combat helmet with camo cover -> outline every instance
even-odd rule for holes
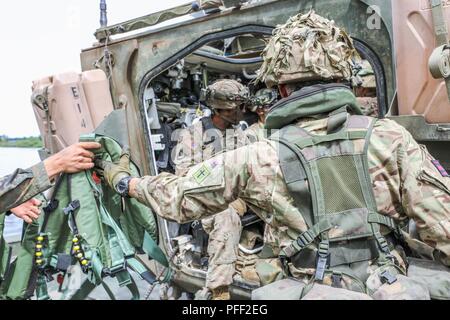
[[[287,23],[276,28],[262,55],[263,63],[258,73],[257,82],[264,81],[269,88],[281,84],[328,79],[333,80],[341,79],[351,80],[353,75],[354,61],[360,59],[351,39],[344,30],[336,26],[334,22],[318,15],[312,10],[306,14],[300,13],[290,18]]]
[[[278,97],[278,95],[277,91],[273,89],[269,89],[265,88],[266,89],[261,89],[257,91],[253,97],[251,98],[249,110],[255,113],[258,108],[268,108],[273,105],[276,101]]]
[[[247,102],[249,98],[249,92],[247,88],[236,80],[226,79],[222,79],[215,82],[208,87],[206,91],[206,102],[212,109],[223,110],[232,110],[238,108],[243,104]]]

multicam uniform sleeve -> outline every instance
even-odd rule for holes
[[[155,177],[143,177],[136,186],[137,199],[144,204],[151,207],[160,217],[180,223],[185,223],[195,220],[199,220],[225,210],[231,202],[239,198],[246,201],[256,188],[255,180],[255,174],[252,170],[252,164],[258,156],[267,160],[267,144],[259,147],[259,150],[255,144],[221,154],[191,168],[185,176],[180,177],[166,173],[161,174]],[[264,207],[270,205],[266,203],[270,198],[264,193],[255,205]]]
[[[441,252],[441,261],[450,267],[450,179],[443,168],[439,164],[429,153],[424,146],[419,145],[407,130],[391,121],[383,120],[384,125],[374,129],[374,134],[379,134],[381,143],[385,139],[384,154],[385,163],[378,163],[378,169],[371,167],[378,171],[375,180],[375,193],[378,205],[381,210],[399,213],[397,218],[401,219],[407,216],[411,218],[416,222],[417,230],[422,241]],[[381,192],[383,188],[390,192]]]
[[[0,178],[0,212],[5,212],[16,207],[48,189],[52,186],[43,163],[42,162],[26,170],[17,169],[13,174]]]
[[[185,175],[194,164],[194,161],[192,153],[192,148],[193,138],[190,131],[187,129],[183,129],[180,133],[174,153],[173,157],[175,166],[176,175],[181,176]]]
[[[402,190],[403,196],[403,205],[406,209],[407,214],[415,220],[421,240],[443,253],[442,262],[450,267],[450,177],[440,165],[429,153],[424,146],[420,146],[412,137],[409,133],[404,130],[406,145],[405,151],[400,159],[401,163]]]

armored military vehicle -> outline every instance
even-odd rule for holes
[[[361,57],[369,63],[375,77],[374,91],[377,101],[379,117],[389,117],[407,128],[417,140],[425,144],[446,168],[450,168],[450,104],[447,89],[450,72],[447,28],[450,21],[449,1],[436,0],[280,0],[242,1],[223,0],[190,3],[114,25],[108,26],[102,14],[102,27],[95,32],[96,44],[81,51],[82,76],[58,76],[35,82],[35,91],[47,88],[55,94],[55,103],[69,98],[64,115],[71,110],[78,115],[70,117],[37,113],[46,148],[43,153],[54,152],[65,145],[75,142],[79,134],[95,130],[116,138],[121,144],[130,146],[133,160],[145,176],[173,170],[170,154],[176,140],[176,130],[190,125],[210,112],[202,99],[202,90],[216,79],[231,78],[249,85],[253,93],[260,88],[252,82],[262,61],[260,55],[275,26],[283,23],[291,16],[311,9],[343,26],[353,39]],[[204,285],[207,265],[206,236],[197,223],[181,225],[158,218],[159,245],[172,259],[171,263],[175,273],[172,284],[175,289],[175,296],[182,291],[193,293]],[[238,270],[232,290],[233,298],[249,298],[251,290],[259,286],[257,279],[248,279]],[[239,254],[244,258],[260,253],[265,246],[260,237],[254,237],[254,241],[242,241]],[[250,213],[243,217],[243,229],[256,234],[261,233],[265,225]],[[60,96],[58,91],[62,87],[69,88],[72,97]],[[250,116],[246,119],[248,124],[255,120]],[[71,133],[65,133],[63,128],[70,128]]]

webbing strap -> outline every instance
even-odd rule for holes
[[[153,238],[146,232],[145,232],[143,245],[143,249],[146,254],[150,257],[158,262],[167,268],[169,268],[169,263],[166,256],[159,246],[157,244]]]
[[[149,270],[139,261],[135,258],[131,258],[127,260],[127,262],[128,266],[133,270],[143,279],[150,284],[154,284],[157,280],[155,275]]]
[[[85,300],[94,289],[95,289],[97,285],[93,283],[88,279],[86,279],[82,284],[78,290],[71,296],[69,300]]]
[[[324,232],[332,228],[333,226],[328,218],[323,217],[320,222],[315,225],[307,231],[303,233],[294,241],[288,246],[280,251],[280,255],[287,257],[291,257],[296,254],[304,248],[314,242],[317,237]]]
[[[320,281],[324,279],[325,272],[328,267],[329,263],[329,250],[330,246],[329,241],[328,241],[326,236],[325,235],[325,239],[320,242],[317,255],[318,255],[316,270],[315,275],[315,280]]]
[[[127,285],[127,287],[132,295],[131,301],[132,300],[140,300],[140,294],[136,283],[134,279],[131,276],[131,283]]]
[[[357,130],[355,131],[343,131],[332,134],[321,136],[314,136],[300,139],[294,143],[301,149],[302,149],[323,143],[327,142],[331,142],[341,140],[348,140],[365,139],[367,131],[363,130]]]
[[[101,283],[107,294],[111,300],[116,300],[115,296],[112,291],[107,284],[103,281]]]
[[[50,296],[48,294],[47,284],[45,276],[42,274],[40,274],[37,279],[37,283],[36,294],[38,300],[50,300]]]
[[[448,35],[447,22],[444,16],[444,10],[443,5],[441,0],[431,0],[431,4],[433,20],[435,35],[438,46],[448,44]]]

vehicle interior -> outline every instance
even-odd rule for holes
[[[261,54],[269,35],[246,33],[223,39],[218,39],[207,43],[186,56],[176,57],[174,63],[146,84],[143,103],[154,152],[158,172],[175,172],[171,154],[177,142],[176,130],[188,127],[203,117],[210,116],[212,112],[202,99],[202,93],[208,85],[219,79],[235,79],[248,86],[252,96],[258,90],[265,87],[264,84],[255,84],[256,72],[262,63]],[[208,264],[207,246],[208,242],[208,235],[203,229],[200,221],[182,225],[172,222],[164,221],[161,230],[172,250],[176,245],[179,249],[174,262],[183,272],[189,270],[199,277],[205,277]],[[239,255],[245,262],[264,251],[264,222],[249,210],[242,219],[243,230],[239,247]],[[371,111],[373,116],[382,116],[386,108],[382,100],[384,87],[379,85],[383,80],[382,68],[370,50],[358,42],[358,50],[367,64],[373,71],[377,83],[371,88],[354,88],[355,94],[361,98],[378,100],[381,107]],[[238,263],[235,284],[248,289],[258,287],[259,283],[246,278],[241,274],[242,264]],[[257,120],[256,113],[246,111],[243,126],[250,126]]]

